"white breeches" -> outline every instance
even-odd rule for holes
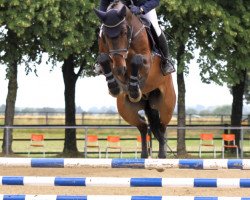
[[[156,11],[157,10],[153,9],[144,15],[142,16],[145,18],[149,20],[152,24],[152,25],[154,28],[157,34],[157,36],[160,36],[162,31],[161,30],[160,26],[159,25],[157,16]]]

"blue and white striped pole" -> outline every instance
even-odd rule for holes
[[[44,168],[89,168],[87,167],[96,168],[125,168],[148,169],[166,169],[170,168],[191,169],[237,169],[250,170],[250,159],[84,159],[80,158],[76,159],[70,158],[0,158],[0,167],[21,167]]]
[[[0,193],[0,200],[250,200],[250,197],[212,197],[188,196],[138,196],[120,195],[122,196],[116,195],[98,195],[78,196],[73,196],[53,195],[1,195]]]
[[[95,195],[83,196],[72,196],[52,195],[4,195],[2,199],[0,194],[0,200],[70,200],[120,200],[233,200],[231,199],[238,200],[250,200],[250,198],[248,197],[211,197],[181,196],[131,196],[126,196],[128,195],[121,196],[115,195],[111,196],[105,195],[99,195],[93,196]]]
[[[72,186],[95,187],[190,187],[188,188],[197,187],[202,187],[225,188],[250,188],[250,178],[246,179],[234,178],[128,178],[94,177],[49,177],[27,176],[2,176],[0,179],[0,185],[12,185],[35,186]]]

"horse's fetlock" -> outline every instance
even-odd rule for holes
[[[142,158],[148,158],[148,153],[147,152],[143,152],[142,150],[141,157]]]
[[[166,159],[167,158],[165,153],[159,153],[158,156],[159,159]]]

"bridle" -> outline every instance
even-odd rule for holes
[[[120,56],[124,59],[126,60],[128,55],[129,49],[131,45],[132,40],[138,36],[143,30],[145,27],[143,23],[141,27],[135,34],[134,31],[133,26],[126,24],[127,28],[128,26],[127,42],[127,48],[115,49],[110,49],[109,51],[109,55],[111,58],[115,55],[119,55]],[[119,26],[121,24],[125,22],[125,16],[121,21],[116,24],[111,26],[109,25],[103,24],[103,26],[110,28],[114,28]]]

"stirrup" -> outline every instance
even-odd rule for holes
[[[162,59],[161,68],[162,74],[165,76],[174,72],[175,72],[174,64],[172,63],[170,59],[166,58],[163,60]]]

